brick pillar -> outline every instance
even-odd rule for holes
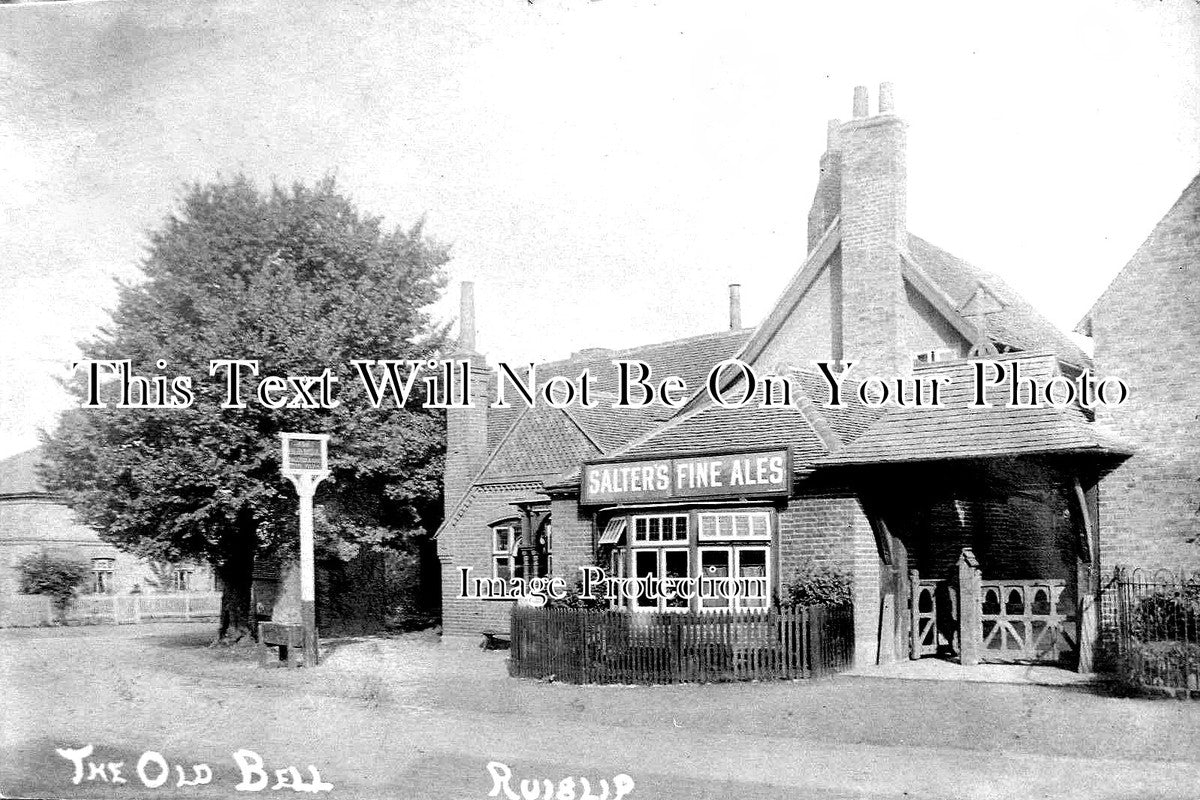
[[[887,378],[911,372],[911,355],[902,336],[901,320],[906,302],[899,256],[907,238],[906,215],[906,126],[900,118],[890,113],[859,117],[860,105],[865,105],[865,88],[856,91],[856,118],[841,126],[838,133],[841,149],[842,334],[845,359],[857,362],[852,376],[878,375]]]

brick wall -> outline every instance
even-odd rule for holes
[[[443,635],[448,637],[477,636],[484,630],[508,628],[512,600],[459,599],[461,580],[459,568],[472,567],[472,577],[491,577],[492,532],[490,524],[502,518],[515,516],[517,512],[512,503],[528,496],[535,487],[531,482],[473,487],[464,505],[438,537],[437,546],[442,582]],[[557,538],[558,519],[554,521]]]
[[[798,569],[807,563],[825,564],[850,573],[854,581],[855,627],[855,664],[874,664],[878,656],[881,564],[873,531],[857,497],[849,492],[832,491],[805,494],[794,497],[779,515],[779,544],[777,557],[780,565],[780,584],[787,584]]]
[[[1200,569],[1200,515],[1200,348],[1200,177],[1196,178],[1098,302],[1091,315],[1097,374],[1119,376],[1131,387],[1127,404],[1098,412],[1098,420],[1134,446],[1137,453],[1101,479],[1099,489],[1100,562],[1105,570],[1117,565],[1149,568]]]
[[[555,499],[552,503],[551,517],[553,525],[553,576],[562,578],[569,589],[573,589],[580,578],[580,567],[594,565],[592,520],[590,515],[585,515],[573,499]]]

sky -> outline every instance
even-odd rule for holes
[[[1005,3],[858,1],[813,4],[624,0],[349,0],[242,2],[96,0],[0,6],[0,457],[31,447],[69,401],[53,379],[107,320],[118,280],[137,281],[147,235],[171,211],[185,184],[244,173],[259,181],[313,181],[331,172],[362,208],[406,228],[423,217],[427,234],[451,246],[448,293],[432,311],[443,321],[456,317],[459,281],[476,282],[478,347],[493,360],[544,361],[587,347],[624,347],[722,330],[728,323],[727,284],[741,282],[745,323],[761,320],[805,256],[807,219],[829,118],[848,119],[854,86],[894,83],[897,112],[908,122],[909,230],[1006,279],[1059,327],[1072,329],[1200,168],[1200,3],[1195,0],[1067,0]]]

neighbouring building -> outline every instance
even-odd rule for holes
[[[759,596],[678,601],[627,600],[628,610],[757,610],[780,600],[793,576],[818,564],[853,576],[856,664],[953,654],[964,661],[1048,661],[1087,670],[1092,666],[1102,565],[1135,549],[1107,540],[1105,511],[1121,501],[1119,486],[1107,490],[1140,439],[1134,426],[1101,424],[1080,404],[1009,407],[1007,385],[987,388],[987,408],[968,408],[974,360],[985,359],[1040,384],[1072,382],[1094,367],[1089,356],[1000,279],[910,233],[906,217],[906,129],[885,83],[872,116],[866,88],[855,89],[852,120],[831,122],[808,224],[808,254],[760,325],[742,329],[736,289],[731,294],[730,330],[623,350],[585,349],[562,361],[538,365],[539,380],[591,370],[596,406],[488,408],[495,375],[476,348],[472,286],[464,285],[458,358],[471,360],[476,403],[448,413],[444,522],[436,535],[442,572],[444,634],[449,639],[505,629],[514,600],[459,596],[464,568],[481,577],[557,575],[574,585],[582,566],[597,565],[622,576],[737,577],[760,579]],[[821,360],[842,368],[848,396],[868,376],[947,381],[940,407],[871,407],[851,400],[831,408]],[[643,360],[657,376],[680,375],[694,393],[683,408],[613,409],[617,359]],[[701,391],[712,367],[735,356],[760,375],[785,376],[793,392],[788,399],[777,385],[740,409],[723,408]],[[1126,340],[1145,349],[1162,340],[1138,328]],[[1176,354],[1157,349],[1162,371],[1177,368]],[[1196,331],[1195,317],[1178,328],[1181,345]],[[1181,277],[1174,308],[1188,313]],[[1115,361],[1104,366],[1118,374],[1128,365]],[[1163,398],[1164,424],[1174,424]]]
[[[205,592],[214,590],[213,575],[208,566],[189,562],[174,564],[151,564],[102,541],[94,530],[76,521],[71,510],[60,497],[46,491],[36,472],[41,449],[33,449],[0,460],[0,597],[19,593],[21,583],[19,565],[26,556],[43,550],[70,555],[91,565],[90,576],[82,591],[87,594],[128,594],[132,592]]]
[[[1100,372],[1122,376],[1133,388],[1126,406],[1101,410],[1098,418],[1124,438],[1137,444],[1137,453],[1102,478],[1099,493],[1099,514],[1103,527],[1099,553],[1104,564],[1188,572],[1200,568],[1200,348],[1200,174],[1190,184],[1076,328],[1093,339],[1095,367]]]

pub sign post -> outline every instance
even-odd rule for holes
[[[300,560],[301,580],[301,618],[304,631],[304,662],[306,666],[316,666],[319,660],[315,614],[315,571],[313,517],[313,497],[320,482],[329,476],[327,453],[329,436],[325,434],[281,433],[282,449],[281,471],[294,485],[299,497]]]

